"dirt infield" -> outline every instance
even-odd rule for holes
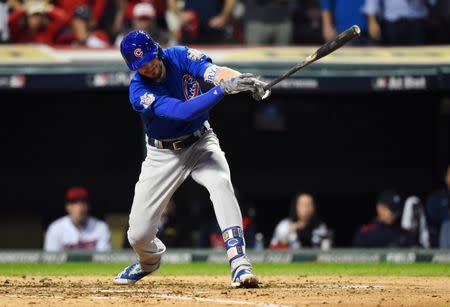
[[[342,306],[450,306],[450,279],[443,277],[346,277],[272,276],[263,278],[260,289],[230,289],[228,277],[222,276],[213,277],[201,276],[170,277],[160,276],[149,277],[137,285],[125,287],[112,285],[111,278],[99,277],[24,277],[0,277],[0,306],[108,306],[112,305],[143,306],[155,305],[160,306],[278,306],[322,306],[326,304]]]

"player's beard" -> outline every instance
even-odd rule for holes
[[[164,63],[159,59],[157,59],[157,63],[153,69],[149,70],[148,67],[151,63],[148,63],[142,68],[137,71],[143,76],[155,82],[161,82],[165,79],[166,75],[166,69]]]
[[[152,79],[156,82],[161,82],[165,79],[166,75],[166,71],[165,66],[162,61],[159,61],[160,67],[160,72],[158,76]]]

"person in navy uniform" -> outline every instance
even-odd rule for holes
[[[402,210],[400,195],[393,191],[385,191],[378,196],[376,207],[376,212],[377,214],[373,223],[362,226],[358,232],[354,235],[353,242],[353,247],[402,247],[414,245],[414,239],[408,232],[402,229],[397,222]]]
[[[267,98],[271,91],[264,91],[265,83],[258,80],[250,74],[242,74],[230,68],[215,65],[208,56],[197,50],[183,46],[179,46],[163,49],[144,31],[136,30],[127,34],[121,42],[121,53],[130,70],[137,72],[131,80],[129,90],[129,96],[132,107],[141,117],[145,129],[147,145],[147,157],[143,163],[139,179],[136,185],[127,234],[130,244],[138,256],[138,261],[121,271],[113,281],[117,284],[132,284],[159,268],[162,255],[166,249],[162,241],[156,237],[161,217],[173,194],[185,179],[190,176],[208,190],[222,235],[231,269],[232,287],[257,287],[259,282],[246,255],[242,216],[231,181],[230,171],[225,155],[220,146],[218,138],[212,130],[208,121],[209,116],[208,112],[227,95],[250,91],[256,100]],[[202,93],[197,79],[201,79],[214,85],[209,91]]]

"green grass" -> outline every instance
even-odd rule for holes
[[[255,272],[261,276],[280,275],[315,276],[321,275],[322,276],[445,276],[450,277],[450,265],[446,264],[419,263],[411,264],[357,264],[307,263],[276,264],[254,264]],[[82,275],[99,276],[114,276],[128,264],[103,263],[71,262],[73,263],[53,264],[44,264],[40,263],[34,264],[6,263],[0,264],[0,276],[28,276],[32,275],[45,276],[78,276]],[[170,275],[174,276],[189,275],[227,275],[229,271],[226,264],[196,263],[190,264],[164,264],[158,272],[157,275]]]

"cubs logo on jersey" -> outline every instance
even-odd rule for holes
[[[184,96],[186,100],[190,99],[197,96],[199,93],[200,88],[199,84],[196,79],[192,76],[188,74],[184,74],[182,78],[182,87]]]

